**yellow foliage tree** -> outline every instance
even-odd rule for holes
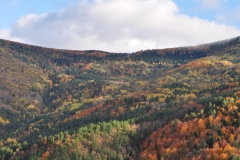
[[[26,108],[29,109],[35,109],[35,106],[34,105],[30,105]]]
[[[39,83],[37,82],[32,85],[32,90],[36,92],[42,93],[43,91],[43,86]]]
[[[17,140],[15,139],[17,138],[8,138],[6,141],[6,143],[8,143],[11,144],[9,143],[18,144]]]
[[[228,153],[221,153],[219,157],[219,160],[228,160]]]
[[[10,123],[9,120],[6,119],[5,121],[1,116],[0,118],[0,124],[1,122],[4,126],[5,125]]]
[[[206,129],[206,127],[203,120],[200,118],[198,121],[198,128],[201,132],[202,131]]]
[[[188,130],[188,125],[186,124],[185,123],[182,127],[180,132],[182,133],[186,133]]]
[[[159,98],[158,102],[163,103],[165,102],[165,98]]]
[[[228,140],[230,144],[232,144],[234,140],[234,135],[232,134],[230,134],[230,136]]]

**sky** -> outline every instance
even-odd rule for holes
[[[52,48],[79,50],[101,50],[111,52],[120,52],[129,53],[141,50],[166,48],[184,46],[190,46],[213,42],[240,36],[240,0],[43,0],[39,1],[25,0],[0,0],[0,38],[35,45]]]

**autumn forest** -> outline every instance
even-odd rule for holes
[[[232,39],[196,46],[161,49],[144,50],[133,53],[114,53],[92,50],[85,51],[63,50],[39,47],[0,39],[0,160],[121,160],[169,160],[182,159],[205,160],[240,160],[240,36]]]

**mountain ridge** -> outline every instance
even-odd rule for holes
[[[201,44],[192,46],[174,47],[158,49],[149,49],[138,51],[136,51],[129,53],[126,54],[130,54],[128,55],[132,54],[152,50],[160,50],[160,51],[176,49],[188,49],[186,48],[193,49],[200,49],[203,47],[211,47],[209,48],[216,46],[220,47],[219,46],[228,44],[233,45],[237,43],[235,42],[239,43],[240,36],[238,36],[236,37],[223,40],[216,41],[208,43]],[[125,52],[120,53],[114,52],[105,51],[99,50],[75,50],[61,49],[38,46],[39,45],[24,44],[26,43],[19,42],[3,39],[0,38],[1,43],[6,45],[10,45],[12,44],[25,46],[31,48],[31,47],[34,48],[38,49],[38,48],[42,49],[53,50],[53,51],[55,50],[59,52],[72,52],[76,54],[84,54],[81,52],[85,52],[89,53],[94,52],[98,52],[110,54],[125,54],[127,53]]]

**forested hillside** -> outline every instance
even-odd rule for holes
[[[239,130],[240,120],[240,37],[232,39],[204,45],[156,50],[146,50],[133,53],[111,53],[100,51],[76,51],[53,49],[34,46],[4,40],[0,40],[0,154],[0,159],[7,159],[18,160],[22,159],[43,160],[53,159],[60,160],[74,159],[78,160],[93,159],[119,160],[128,159],[234,159],[240,158],[239,148],[240,144]]]

